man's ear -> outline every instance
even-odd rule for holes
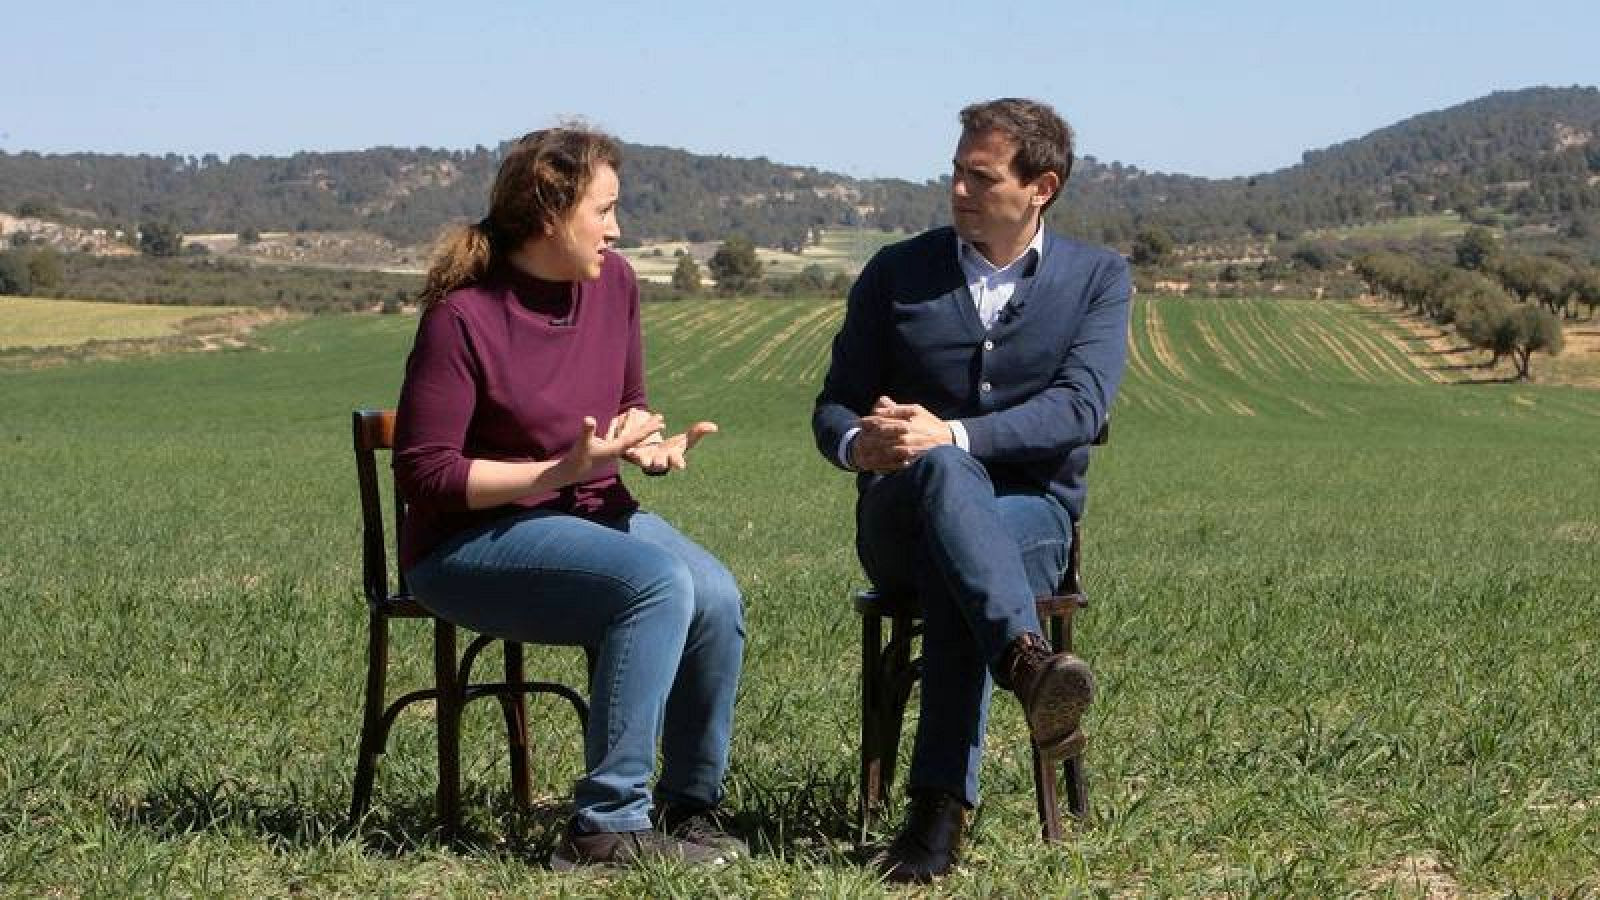
[[[1032,205],[1042,207],[1055,197],[1061,186],[1061,180],[1058,174],[1054,172],[1045,172],[1032,182],[1035,189],[1035,194],[1032,199]]]

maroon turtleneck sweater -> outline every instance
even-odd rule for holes
[[[545,282],[505,265],[492,269],[481,281],[454,291],[423,313],[408,362],[398,410],[393,461],[399,490],[409,506],[400,539],[401,567],[414,566],[451,535],[523,509],[551,508],[595,519],[632,512],[638,505],[622,483],[614,463],[601,468],[591,480],[489,509],[468,510],[465,489],[472,458],[536,462],[560,457],[578,440],[584,416],[593,417],[602,430],[620,411],[645,405],[637,284],[624,258],[608,252],[599,278],[586,282]]]

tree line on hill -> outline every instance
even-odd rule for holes
[[[1547,256],[1539,256],[1505,250],[1487,228],[1472,228],[1457,242],[1455,264],[1429,264],[1411,256],[1382,251],[1367,254],[1356,260],[1355,269],[1377,292],[1443,326],[1449,326],[1472,346],[1490,351],[1489,367],[1510,356],[1519,379],[1531,378],[1531,357],[1536,351],[1555,356],[1563,350],[1562,320],[1577,317],[1577,305],[1587,306],[1590,319],[1600,305],[1600,269]]]
[[[310,313],[368,311],[396,312],[415,302],[422,286],[422,276],[361,270],[259,264],[186,251],[181,232],[158,231],[147,238],[141,233],[142,254],[129,257],[106,257],[60,252],[48,245],[21,240],[0,253],[0,294],[178,305],[237,305],[272,307]],[[640,282],[641,299],[648,301],[677,300],[704,296],[843,297],[854,279],[813,264],[788,277],[766,273],[752,241],[739,235],[724,241],[705,266],[714,286],[708,284],[693,256],[680,250],[670,285]]]
[[[1288,293],[1320,299],[1353,299],[1365,291],[1365,282],[1350,269],[1351,254],[1334,242],[1322,240],[1265,243],[1248,252],[1217,246],[1187,246],[1180,249],[1159,229],[1139,232],[1129,259],[1133,264],[1134,286],[1141,293],[1179,293],[1192,297],[1257,297]]]
[[[1141,230],[1159,227],[1183,243],[1239,237],[1297,237],[1304,230],[1442,211],[1456,211],[1486,223],[1553,225],[1593,248],[1600,245],[1600,89],[1572,87],[1504,92],[1412,118],[1353,141],[1306,153],[1299,165],[1247,178],[1211,179],[1148,172],[1086,156],[1077,165],[1064,201],[1051,211],[1051,223],[1068,233],[1126,248]],[[465,150],[382,148],[347,153],[299,153],[288,157],[0,153],[0,208],[136,232],[145,224],[166,224],[189,233],[277,230],[369,230],[406,245],[428,240],[447,222],[478,218],[506,144]],[[799,249],[822,227],[858,226],[917,231],[948,222],[948,176],[919,183],[893,179],[854,179],[810,168],[626,144],[622,205],[626,240],[718,240],[738,233],[762,246]]]
[[[372,271],[257,265],[233,260],[185,256],[98,257],[79,253],[61,253],[47,246],[23,246],[0,252],[0,294],[189,306],[231,305],[269,307],[309,313],[364,311],[396,312],[414,301],[422,286],[421,276]]]
[[[708,259],[706,267],[715,282],[715,291],[719,296],[844,297],[855,280],[847,274],[829,271],[820,265],[810,264],[791,276],[774,276],[766,273],[752,241],[741,235],[735,235],[722,242],[715,253]],[[671,298],[680,299],[704,294],[707,288],[698,264],[692,255],[679,248],[671,281]]]

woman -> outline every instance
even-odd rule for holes
[[[583,864],[627,864],[650,856],[713,863],[743,851],[744,845],[724,832],[717,819],[744,638],[740,593],[725,566],[662,519],[639,509],[618,474],[621,459],[657,475],[685,465],[687,451],[716,425],[703,422],[672,438],[662,438],[663,419],[645,408],[637,283],[627,262],[609,249],[617,237],[620,149],[612,138],[586,128],[566,127],[530,133],[511,148],[499,169],[486,218],[445,236],[428,275],[421,318],[400,398],[394,464],[409,513],[401,540],[401,561],[417,599],[438,616],[476,631],[516,641],[591,647],[596,651],[583,774],[575,786],[575,814],[551,863],[559,870]],[[652,796],[648,786],[659,741],[663,767]]]

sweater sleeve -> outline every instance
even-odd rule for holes
[[[1092,443],[1104,424],[1121,379],[1126,359],[1132,278],[1126,261],[1114,256],[1097,274],[1082,322],[1047,387],[1020,403],[1005,409],[961,420],[968,434],[971,454],[984,461],[1023,462],[1050,457]]]
[[[844,321],[833,342],[831,360],[821,391],[815,401],[812,424],[816,444],[823,456],[836,466],[844,467],[839,455],[841,442],[851,429],[857,428],[860,416],[866,414],[884,390],[883,358],[886,351],[886,337],[878,258],[874,257],[865,267],[850,291]]]
[[[637,282],[630,268],[627,274],[625,293],[628,304],[628,342],[625,353],[624,376],[618,414],[628,409],[648,406],[644,378],[644,371],[641,312]],[[598,423],[603,427],[607,423]]]
[[[393,463],[399,491],[407,501],[446,511],[467,510],[466,487],[471,460],[464,455],[465,438],[473,417],[481,371],[473,352],[465,323],[449,305],[438,304],[423,314],[408,362],[398,409]]]

